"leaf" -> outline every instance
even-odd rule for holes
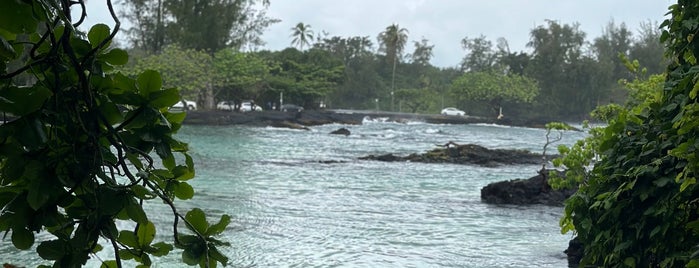
[[[152,222],[148,221],[148,222],[144,224],[140,224],[137,229],[136,232],[138,240],[138,244],[140,245],[140,249],[150,245],[150,243],[154,240],[156,232],[155,226]]]
[[[110,33],[110,27],[104,24],[97,24],[92,27],[91,28],[88,33],[88,39],[93,49],[99,46],[101,42],[102,42],[109,37]],[[103,47],[108,47],[111,41],[104,45]]]
[[[64,242],[57,240],[53,240],[49,241],[45,241],[38,245],[36,250],[40,257],[47,260],[57,260],[63,257],[66,253],[65,245]]]
[[[126,207],[126,211],[129,218],[136,222],[136,223],[143,224],[148,223],[148,219],[146,214],[143,209],[139,204],[134,201],[130,201]]]
[[[209,256],[212,258],[209,258],[222,263],[224,266],[228,264],[227,263],[229,259],[224,255],[215,247],[210,247],[209,250]]]
[[[210,226],[205,234],[207,236],[212,236],[217,235],[223,232],[225,229],[230,223],[230,216],[225,214],[221,216],[221,218],[218,223],[215,224]]]
[[[149,97],[151,93],[155,92],[160,90],[162,86],[162,80],[160,75],[158,72],[151,70],[147,70],[140,74],[137,79],[137,84],[139,91],[140,95],[145,97]]]
[[[99,58],[112,65],[124,65],[128,63],[129,58],[128,54],[125,50],[117,48],[113,49],[112,49],[105,53],[99,56]]]
[[[125,230],[121,230],[119,234],[118,241],[129,247],[138,248],[138,243],[136,235],[134,232]]]
[[[185,218],[191,225],[192,226],[187,226],[188,228],[192,228],[201,234],[204,234],[208,228],[208,222],[206,221],[206,217],[204,212],[200,209],[199,208],[195,208],[191,210],[186,214]]]
[[[39,85],[36,85],[32,87],[4,87],[0,88],[0,111],[7,112],[19,116],[23,116],[36,111],[41,108],[44,103],[52,94],[50,90]]]
[[[101,268],[117,268],[118,266],[116,260],[106,260],[108,261],[103,261],[100,267]]]
[[[199,262],[200,257],[201,259],[201,254],[199,254],[195,253],[192,249],[188,248],[182,251],[182,259],[185,264],[192,265],[197,265]]]
[[[175,196],[180,199],[185,200],[191,199],[194,195],[194,190],[192,186],[185,182],[180,182],[176,185],[175,190]]]
[[[178,90],[174,88],[171,88],[160,91],[154,93],[149,96],[151,105],[157,108],[165,108],[170,107],[180,101],[180,95]]]
[[[16,34],[35,32],[35,31],[39,21],[33,16],[27,16],[27,14],[35,14],[32,10],[32,5],[25,1],[3,0],[0,3],[1,8],[0,9],[0,28]]]
[[[30,231],[22,227],[23,228],[14,228],[12,231],[12,235],[11,237],[13,245],[18,249],[23,250],[29,249],[34,243],[34,238],[35,240],[34,234]]]
[[[136,184],[131,187],[131,189],[135,197],[141,199],[152,199],[156,197],[156,195],[151,191],[145,187],[141,185]]]
[[[168,254],[173,248],[173,246],[164,242],[160,242],[152,245],[155,249],[155,251],[151,251],[150,253],[154,256],[160,257],[158,256],[164,256]]]

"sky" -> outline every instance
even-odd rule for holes
[[[263,35],[266,45],[260,49],[279,50],[291,46],[291,28],[300,22],[310,25],[312,30],[317,33],[324,31],[331,36],[351,37],[356,36],[368,36],[377,49],[376,36],[388,26],[394,23],[408,30],[409,39],[405,49],[405,53],[410,53],[414,48],[413,42],[425,38],[434,46],[432,64],[439,67],[456,67],[466,53],[461,46],[461,41],[464,37],[475,38],[483,35],[495,45],[497,39],[501,37],[508,41],[511,51],[531,51],[526,46],[530,31],[539,26],[546,25],[546,20],[554,20],[561,24],[579,23],[579,29],[586,33],[588,42],[601,35],[605,26],[612,20],[617,24],[625,23],[627,27],[635,33],[642,22],[653,22],[659,24],[666,18],[667,7],[676,2],[669,0],[429,0],[355,0],[349,1],[327,0],[272,0],[267,13],[269,17],[280,19],[281,22],[270,26]],[[92,0],[87,2],[88,16],[85,25],[92,25],[98,23],[115,24],[109,19],[107,6],[101,0]]]

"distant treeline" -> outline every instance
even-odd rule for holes
[[[601,36],[591,39],[575,24],[569,25],[551,21],[530,30],[529,52],[510,50],[507,40],[500,38],[493,42],[485,36],[462,38],[464,56],[459,67],[439,68],[430,64],[434,46],[425,38],[413,43],[412,49],[406,48],[409,31],[395,24],[389,26],[375,38],[368,36],[332,36],[324,31],[315,33],[308,24],[300,23],[290,29],[290,47],[281,51],[256,51],[263,43],[260,36],[266,27],[279,21],[266,16],[264,7],[270,2],[250,0],[197,1],[198,6],[185,4],[193,0],[128,0],[123,2],[123,14],[134,26],[127,31],[131,58],[129,66],[121,70],[128,75],[147,69],[161,71],[166,86],[179,88],[185,97],[198,101],[204,109],[213,109],[216,102],[224,100],[254,100],[265,108],[274,106],[279,102],[300,104],[309,109],[318,108],[321,102],[332,108],[376,109],[407,112],[434,113],[447,106],[457,107],[472,115],[497,116],[501,107],[505,116],[573,120],[584,119],[595,106],[610,103],[623,103],[627,95],[622,83],[637,77],[664,72],[664,49],[659,40],[661,31],[654,22],[641,23],[635,34],[626,25],[609,22]]]

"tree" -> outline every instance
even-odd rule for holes
[[[493,50],[492,46],[492,42],[488,41],[485,36],[481,35],[479,38],[470,39],[467,37],[463,38],[461,42],[462,46],[467,52],[467,54],[462,61],[461,66],[461,71],[480,72],[484,72],[492,70],[494,66],[496,58],[496,54]]]
[[[631,78],[631,74],[619,58],[619,55],[629,55],[632,39],[632,34],[623,22],[618,26],[611,20],[604,29],[602,36],[595,38],[592,45],[593,52],[594,52],[598,62],[608,68],[606,72],[610,75],[611,79],[610,83],[615,85],[617,80],[622,79],[627,79]]]
[[[630,48],[629,57],[632,59],[638,60],[647,70],[647,74],[656,74],[663,73],[668,63],[667,59],[664,56],[664,45],[659,41],[661,34],[658,24],[648,21],[640,24],[639,29],[639,35],[633,41]]]
[[[434,45],[428,45],[428,40],[423,37],[420,42],[414,42],[414,47],[415,47],[414,51],[411,56],[413,63],[425,66],[429,65],[430,59],[432,58]]]
[[[225,49],[216,53],[213,60],[213,68],[215,75],[215,88],[218,90],[213,94],[220,100],[236,100],[241,101],[244,99],[251,99],[255,100],[267,90],[266,84],[265,80],[269,78],[270,67],[264,60],[254,53],[246,53],[238,52],[232,49]]]
[[[164,88],[177,88],[185,98],[197,101],[204,100],[205,94],[204,89],[209,88],[216,78],[215,72],[210,71],[213,69],[211,56],[204,52],[191,49],[184,49],[176,45],[172,45],[165,48],[162,53],[145,57],[140,59],[132,66],[119,68],[124,74],[134,77],[147,70],[156,70],[161,74]]]
[[[524,52],[515,53],[510,51],[509,45],[506,39],[502,38],[499,38],[497,44],[498,51],[496,52],[497,58],[496,60],[498,65],[502,68],[504,72],[509,73],[520,75],[524,75],[527,68],[531,59],[530,55]]]
[[[269,4],[269,0],[124,0],[122,4],[122,15],[130,20],[133,26],[127,30],[128,37],[135,48],[144,50],[150,53],[156,53],[166,46],[172,44],[177,44],[182,47],[205,51],[211,54],[223,48],[229,47],[239,50],[246,46],[255,47],[264,44],[260,37],[265,28],[279,20],[267,17],[265,9]]]
[[[532,59],[529,63],[525,74],[538,82],[541,89],[541,93],[538,101],[541,109],[547,112],[549,117],[566,117],[579,118],[582,114],[587,114],[590,110],[584,110],[593,99],[587,94],[590,88],[576,81],[597,81],[590,77],[595,70],[588,70],[586,66],[590,66],[591,59],[583,56],[583,47],[585,43],[585,33],[579,30],[579,24],[567,25],[562,25],[554,21],[547,20],[547,26],[539,26],[530,32],[530,42],[526,45],[533,48]]]
[[[699,29],[699,2],[687,0],[678,0],[676,5],[670,7],[670,18],[662,24],[664,28],[660,38],[665,43],[672,58],[667,70],[665,81],[652,79],[642,83],[640,88],[652,88],[651,94],[638,94],[645,100],[629,102],[634,106],[618,108],[608,119],[606,127],[598,130],[590,142],[599,160],[589,172],[579,172],[578,180],[579,190],[566,201],[565,215],[561,222],[563,231],[574,231],[584,248],[581,266],[626,267],[699,267],[697,246],[699,242],[699,211],[697,205],[699,190],[696,177],[699,172],[699,161],[697,157],[699,128],[699,115],[697,107],[697,98],[699,71],[696,60],[699,55],[699,40],[692,37]],[[580,159],[588,159],[590,154],[580,156],[579,152],[586,151],[571,149],[568,153],[571,166],[579,170]]]
[[[451,95],[456,99],[462,102],[472,100],[486,101],[490,103],[493,109],[500,113],[503,104],[507,102],[514,103],[522,102],[527,103],[531,103],[536,97],[539,92],[536,82],[529,78],[517,75],[505,75],[493,72],[470,72],[464,74],[453,81],[450,91]]]
[[[131,43],[131,47],[145,51],[148,54],[152,54],[159,53],[166,44],[165,29],[165,19],[166,15],[163,5],[163,0],[128,0],[121,2],[122,8],[120,12],[121,17],[125,18],[134,25],[125,31],[127,37]]]
[[[186,113],[171,113],[167,109],[181,99],[176,89],[163,89],[160,74],[146,70],[133,79],[113,71],[114,67],[126,63],[129,55],[123,50],[110,48],[111,41],[117,33],[120,23],[114,14],[111,1],[106,1],[116,25],[114,30],[103,24],[94,25],[87,34],[74,31],[84,20],[86,12],[74,23],[70,10],[71,6],[84,7],[84,1],[66,1],[35,0],[31,1],[4,1],[0,15],[0,112],[13,115],[12,119],[0,126],[0,194],[0,231],[11,234],[12,245],[24,251],[35,245],[35,233],[44,232],[48,238],[34,247],[39,257],[54,262],[54,267],[76,267],[84,265],[91,255],[103,249],[100,240],[105,239],[113,251],[114,259],[103,261],[103,267],[123,267],[123,261],[132,260],[144,266],[151,265],[151,256],[163,256],[176,247],[182,249],[182,261],[187,264],[214,268],[218,262],[226,265],[227,259],[216,248],[226,244],[214,237],[224,231],[231,219],[224,214],[218,223],[208,224],[204,211],[195,207],[184,215],[174,204],[175,199],[192,199],[194,191],[188,182],[195,175],[193,159],[188,153],[188,146],[174,137],[181,125]],[[163,231],[152,222],[143,207],[146,202],[166,203],[173,213],[172,242],[153,242],[157,231]]]
[[[295,27],[291,28],[292,33],[291,35],[293,38],[291,44],[298,46],[299,50],[303,50],[304,46],[310,46],[313,39],[314,34],[312,30],[310,25],[299,22]]]
[[[397,62],[399,57],[402,57],[402,53],[406,42],[408,37],[408,30],[404,28],[400,28],[398,24],[392,24],[385,29],[385,31],[381,32],[378,36],[378,41],[380,45],[379,51],[383,51],[385,54],[388,62],[392,63],[392,72],[391,91],[393,95],[395,88],[395,74]]]

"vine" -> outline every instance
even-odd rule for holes
[[[55,267],[72,267],[84,265],[90,257],[104,248],[99,243],[100,238],[106,239],[112,248],[115,259],[103,261],[103,267],[123,267],[123,260],[134,260],[142,266],[151,266],[151,256],[166,256],[175,247],[182,249],[182,261],[187,264],[213,268],[219,263],[226,265],[228,259],[216,249],[227,244],[214,237],[224,231],[231,218],[224,214],[216,224],[209,224],[203,211],[197,207],[184,214],[175,207],[175,199],[191,199],[195,192],[188,182],[195,176],[194,164],[186,144],[172,137],[181,127],[186,113],[172,113],[167,109],[181,99],[175,88],[163,89],[160,75],[154,71],[145,71],[133,79],[113,71],[115,66],[126,64],[129,56],[125,51],[109,45],[121,27],[110,0],[106,2],[115,24],[113,31],[103,24],[94,25],[87,34],[76,31],[87,15],[83,0],[69,1],[32,0],[28,1],[3,1],[0,18],[0,110],[8,120],[0,128],[0,230],[11,235],[12,245],[21,250],[30,249],[36,242],[35,233],[46,232],[52,235],[52,239],[38,242],[35,250],[42,259],[53,261]],[[143,209],[144,203],[158,200],[168,205],[174,218],[173,242],[154,242],[156,227]],[[74,5],[81,9],[80,18],[73,24],[70,10]],[[119,229],[117,221],[132,222],[133,229]],[[182,224],[188,231],[180,231]]]

